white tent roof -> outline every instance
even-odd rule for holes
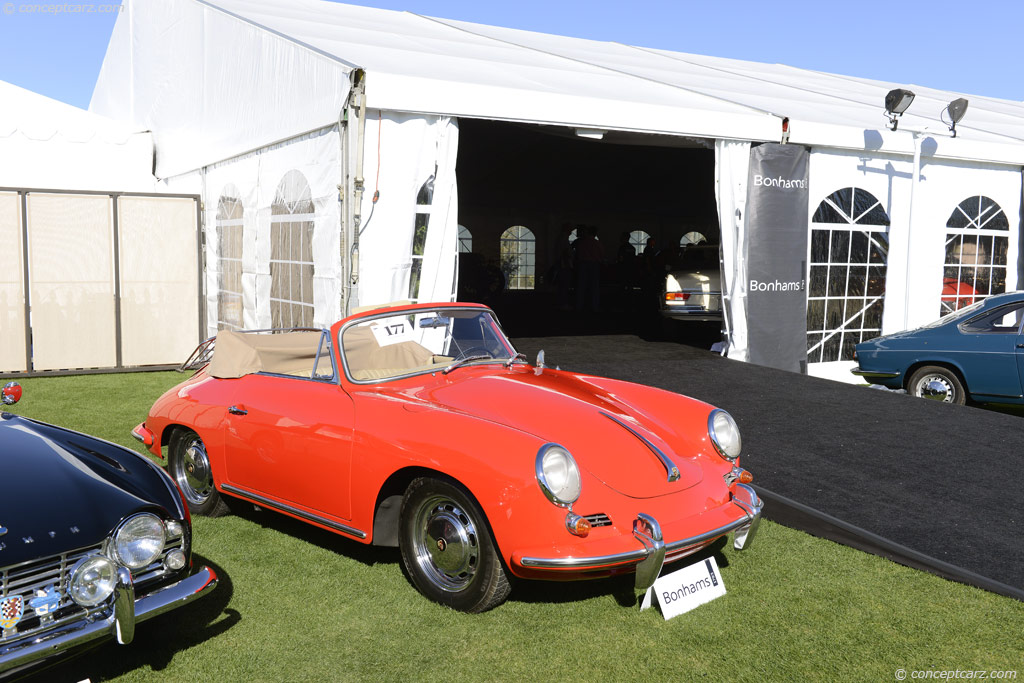
[[[130,56],[131,72],[121,74],[150,91],[157,84],[183,90],[191,81],[165,77],[166,69],[181,70],[173,61],[226,59],[235,63],[216,67],[221,74],[236,72],[248,80],[256,63],[264,90],[281,93],[287,108],[256,108],[260,116],[279,115],[282,126],[259,124],[241,147],[256,148],[281,132],[291,117],[285,111],[303,111],[297,134],[310,129],[314,117],[324,126],[336,121],[348,91],[322,82],[306,94],[288,84],[309,83],[309,75],[296,70],[297,60],[267,60],[266,45],[282,41],[306,53],[307,60],[332,62],[334,70],[321,64],[320,75],[339,80],[353,68],[366,70],[368,106],[392,110],[700,137],[778,141],[782,135],[782,118],[789,118],[793,143],[910,154],[913,150],[913,131],[923,131],[935,138],[934,156],[1017,164],[1024,163],[1024,103],[969,95],[970,107],[953,140],[939,115],[947,103],[963,94],[803,70],[783,65],[739,61],[515,30],[316,0],[295,0],[286,4],[264,0],[133,0],[128,12],[120,14],[103,72],[119,68],[110,62]],[[886,93],[894,87],[910,87],[918,96],[895,133],[889,130],[882,104]],[[90,109],[122,117],[123,86],[102,75]],[[209,154],[228,151],[213,140],[174,165],[181,172],[215,160]],[[142,112],[174,100],[167,92],[151,94],[147,103],[132,91],[135,123],[156,123]],[[160,46],[145,38],[171,22],[201,11],[204,21],[179,23],[171,33],[160,32]],[[209,99],[209,85],[194,68],[192,80]],[[114,44],[128,36],[131,53]],[[203,43],[185,42],[189,29]],[[219,53],[218,42],[234,49]],[[161,71],[149,64],[162,58]]]
[[[137,126],[109,119],[5,82],[0,82],[0,146],[0,186],[22,188],[140,191],[151,189],[154,182],[152,174],[152,139],[149,133]]]
[[[113,144],[123,144],[134,134],[144,132],[141,128],[110,119],[53,99],[0,80],[0,100],[5,104],[0,110],[0,138],[8,138],[18,134],[34,141],[45,141],[58,138],[71,142],[83,143],[97,139]]]

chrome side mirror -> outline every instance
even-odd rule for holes
[[[535,363],[534,362],[535,368],[534,373],[539,376],[544,371],[542,370],[546,367],[545,362],[545,354],[543,350],[539,350],[537,355]]]
[[[2,401],[4,405],[12,405],[18,402],[22,395],[22,387],[17,383],[12,381],[7,383],[2,390]]]

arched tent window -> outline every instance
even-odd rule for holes
[[[419,301],[419,295],[423,261],[432,207],[434,177],[432,174],[422,185],[417,194],[417,206],[413,229],[409,291],[409,299],[415,303]]]
[[[534,234],[524,226],[512,226],[503,232],[500,241],[500,262],[502,271],[505,277],[508,289],[531,290],[535,288],[535,252],[536,242]]]
[[[629,237],[629,244],[634,248],[636,255],[640,255],[643,251],[650,236],[648,233],[642,230],[635,230],[630,232]]]
[[[972,196],[962,201],[953,211],[946,224],[945,253],[940,317],[957,309],[983,299],[989,295],[1006,292],[1007,254],[1009,243],[1009,222],[1001,207],[990,198],[983,196]]]
[[[871,193],[855,187],[848,187],[837,191],[825,198],[818,206],[812,218],[810,249],[807,324],[808,363],[853,360],[856,343],[880,335],[884,301],[888,247],[889,217],[879,201]]]
[[[312,242],[314,229],[315,213],[309,185],[302,173],[292,169],[284,177],[278,186],[271,210],[271,251],[270,264],[271,290],[270,301],[271,321],[273,328],[306,327],[313,326],[313,257]]]
[[[472,253],[472,233],[465,226],[459,225],[458,228],[458,253]]]
[[[215,222],[219,255],[217,329],[239,329],[243,326],[242,272],[243,216],[244,211],[237,188],[230,183],[224,189],[218,201]]]
[[[685,234],[681,237],[679,245],[683,247],[705,243],[707,239],[704,234],[696,231],[692,231]]]

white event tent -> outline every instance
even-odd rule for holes
[[[455,170],[462,120],[510,122],[597,140],[714,149],[714,201],[717,206],[730,320],[730,357],[745,359],[746,259],[744,212],[751,145],[766,142],[805,146],[809,150],[808,357],[816,374],[850,367],[849,351],[858,339],[916,326],[939,315],[950,242],[981,236],[1000,288],[1016,289],[1024,151],[1024,104],[969,95],[969,111],[952,134],[941,112],[961,94],[792,68],[521,31],[315,0],[128,0],[116,24],[90,107],[95,113],[153,133],[156,175],[166,190],[201,194],[205,206],[208,328],[328,324],[356,306],[400,299],[451,300],[456,294],[460,195]],[[896,86],[912,89],[917,97],[894,131],[883,111],[884,95]]]
[[[0,80],[0,100],[5,104],[0,110],[0,187],[25,187],[70,190],[106,191],[112,188],[124,191],[150,192],[156,187],[152,173],[153,141],[151,134],[141,127],[110,119],[43,96]]]

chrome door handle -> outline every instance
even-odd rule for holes
[[[228,410],[229,413],[236,415],[247,415],[247,410],[237,405],[232,405]]]

